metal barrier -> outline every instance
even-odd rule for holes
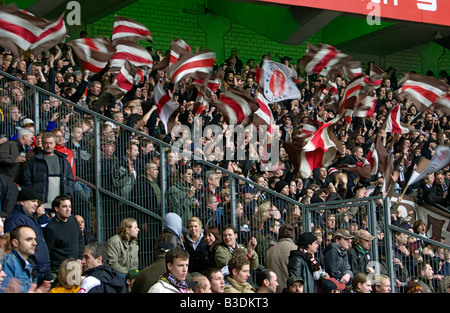
[[[126,217],[134,217],[138,222],[141,230],[138,239],[140,269],[144,268],[153,262],[155,240],[162,230],[166,212],[176,212],[182,217],[186,234],[186,221],[192,216],[198,216],[202,221],[204,227],[212,225],[221,230],[225,224],[232,224],[238,229],[238,241],[245,245],[253,235],[259,242],[257,249],[260,266],[264,265],[266,251],[277,241],[277,225],[279,221],[292,223],[298,234],[305,230],[322,234],[321,251],[330,243],[326,237],[339,228],[345,228],[352,232],[362,228],[366,229],[375,236],[370,253],[372,261],[384,260],[385,272],[391,279],[391,285],[395,286],[392,252],[394,232],[403,232],[414,237],[418,237],[390,224],[390,205],[388,197],[373,197],[307,204],[273,190],[274,186],[264,186],[257,183],[257,177],[248,177],[247,168],[231,161],[213,163],[197,156],[188,145],[177,147],[170,143],[150,136],[143,131],[130,127],[119,121],[90,110],[84,102],[75,103],[1,71],[0,89],[3,95],[11,99],[11,104],[2,96],[3,124],[12,116],[10,108],[18,108],[21,114],[17,121],[29,117],[36,121],[36,134],[54,128],[62,128],[65,140],[64,144],[74,151],[77,184],[73,204],[73,213],[82,215],[86,221],[86,227],[94,232],[99,241],[104,242],[113,235],[121,220]],[[19,101],[13,91],[18,84],[25,92],[24,100]],[[450,247],[433,241],[436,246],[450,249]],[[393,292],[401,292],[400,288],[393,288]],[[263,175],[277,175],[267,172]]]

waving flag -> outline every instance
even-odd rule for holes
[[[154,89],[154,100],[157,105],[157,110],[160,118],[165,128],[166,134],[170,133],[170,129],[168,129],[168,122],[171,116],[179,107],[179,105],[172,101],[172,100],[166,93],[159,82]]]
[[[253,115],[253,124],[256,126],[267,126],[267,131],[269,136],[273,136],[274,132],[274,125],[276,124],[273,116],[272,111],[267,102],[267,101],[262,94],[258,93],[257,99],[256,99],[259,106],[259,109],[256,110]]]
[[[338,151],[343,153],[343,148],[342,141],[340,141],[334,133],[334,125],[340,120],[341,116],[338,114],[334,119],[327,123],[322,124],[312,136],[299,138],[291,143],[284,143],[283,146],[288,154],[290,159],[296,160],[297,165],[300,173],[303,178],[310,177],[313,169],[323,166],[327,167],[331,164]]]
[[[0,5],[0,38],[1,46],[9,50],[18,57],[28,50],[35,54],[50,48],[61,42],[66,38],[67,31],[62,14],[56,21],[49,21],[35,16],[18,8],[13,5]]]
[[[200,92],[209,97],[210,97],[212,93],[216,92],[221,86],[224,76],[224,71],[222,70],[218,70],[220,71],[214,73],[208,74],[204,77],[201,77],[193,81],[192,84],[198,88]],[[201,76],[203,75],[198,75]]]
[[[379,173],[384,173],[386,169],[388,159],[388,155],[387,150],[384,146],[382,142],[382,138],[379,133],[376,136],[375,141],[372,145],[367,155],[366,159],[369,163],[371,168],[371,175],[376,175]]]
[[[121,69],[127,59],[128,59],[130,63],[137,67],[144,67],[152,69],[153,65],[153,59],[147,50],[135,42],[128,40],[122,40],[117,42],[115,46],[116,52],[111,59],[110,68],[117,71]]]
[[[450,95],[446,95],[442,97],[441,97],[434,102],[432,104],[435,109],[441,109],[445,114],[450,115]]]
[[[124,39],[131,40],[135,41],[144,40],[151,42],[153,42],[151,33],[146,26],[132,19],[120,16],[116,16],[114,21],[113,28],[113,32],[111,38],[112,43],[115,44],[119,40]]]
[[[397,92],[399,97],[403,97],[408,99],[414,104],[415,104],[419,111],[424,111],[428,109],[432,104],[445,95],[450,86],[441,80],[436,78],[415,73],[407,73],[404,77],[399,83],[401,86]]]
[[[102,70],[107,66],[109,61],[115,53],[116,51],[115,47],[104,37],[98,38],[83,38],[75,39],[67,44],[72,47],[74,53],[78,60],[79,66],[85,70],[89,70],[91,75],[98,73]]]
[[[168,69],[169,71],[171,66],[178,62],[178,61],[182,55],[191,55],[192,50],[190,46],[183,40],[178,38],[174,38],[171,43],[171,47],[170,51],[167,51],[164,58],[159,62],[155,65],[154,70]]]
[[[400,109],[400,105],[395,105],[391,110],[386,120],[386,125],[385,130],[387,133],[402,134],[406,134],[410,132],[410,126],[404,123],[400,122],[401,113]]]
[[[220,94],[219,100],[215,104],[216,108],[219,109],[224,118],[225,122],[229,125],[236,125],[242,122],[253,113],[258,110],[259,106],[255,99],[252,98],[243,92],[233,88],[231,88],[226,91]]]
[[[113,83],[107,86],[107,91],[109,92],[117,99],[121,98],[124,94],[131,90],[135,81],[135,77],[137,72],[137,68],[131,64],[127,59],[122,68],[117,75]]]
[[[295,77],[295,72],[283,64],[275,62],[269,60],[265,60],[262,67],[262,71],[260,81],[263,88],[264,97],[270,102],[278,102],[283,101],[289,99],[301,99],[301,94],[299,90],[296,85],[290,77]]]
[[[352,79],[358,76],[363,74],[362,66],[360,61],[349,61],[344,64],[342,69],[342,73],[350,79]]]
[[[340,52],[334,47],[327,44],[320,44],[317,46],[313,46],[308,43],[308,49],[304,56],[300,59],[299,63],[305,70],[308,75],[316,74],[325,76],[333,69],[339,69],[343,67],[345,63],[350,61],[351,57],[347,55]]]
[[[450,147],[444,146],[437,146],[435,155],[433,157],[430,162],[425,162],[426,168],[421,171],[418,175],[414,175],[414,177],[411,177],[408,182],[408,186],[416,182],[430,174],[435,173],[450,164]]]
[[[169,76],[176,87],[180,80],[187,76],[194,78],[194,79],[199,77],[203,74],[207,74],[212,73],[214,65],[216,62],[216,55],[214,52],[206,51],[202,51],[195,54],[185,55],[181,56],[179,60],[169,68]]]
[[[346,87],[343,95],[341,99],[340,99],[338,112],[343,112],[344,109],[354,110],[358,102],[359,96],[364,80],[364,75],[360,75],[360,76],[354,78],[350,81]]]

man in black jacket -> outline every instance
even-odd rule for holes
[[[105,243],[96,242],[85,246],[82,262],[84,273],[87,277],[82,282],[78,293],[127,293],[127,289],[124,278],[121,277],[107,265],[107,248]]]
[[[55,150],[56,142],[56,138],[54,134],[50,133],[45,133],[42,137],[43,151],[29,160],[24,172],[22,183],[24,187],[29,186],[33,186],[42,198],[46,204],[46,209],[50,209],[52,201],[56,196],[64,194],[72,197],[74,189],[74,177],[72,169],[66,155]]]
[[[314,258],[314,254],[318,252],[319,245],[317,241],[317,237],[311,232],[306,232],[299,235],[298,242],[298,250],[292,250],[289,257],[288,270],[288,277],[294,276],[303,279],[303,293],[317,293],[317,281],[325,276],[325,272],[321,267],[318,261]]]
[[[43,230],[44,237],[49,251],[51,263],[51,271],[56,274],[58,271],[61,263],[68,258],[75,258],[81,262],[85,244],[84,243],[84,239],[75,217],[71,213],[72,209],[71,200],[69,196],[62,195],[55,198],[52,203],[52,207],[56,214],[54,216]]]

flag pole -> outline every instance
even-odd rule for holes
[[[399,203],[402,199],[405,193],[409,186],[410,185],[406,185],[406,186],[400,197],[399,196],[396,202],[397,203]]]

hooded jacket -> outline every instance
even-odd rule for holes
[[[104,264],[88,270],[85,273],[87,276],[82,282],[78,293],[127,293],[127,289],[123,278],[121,277],[107,265]]]

